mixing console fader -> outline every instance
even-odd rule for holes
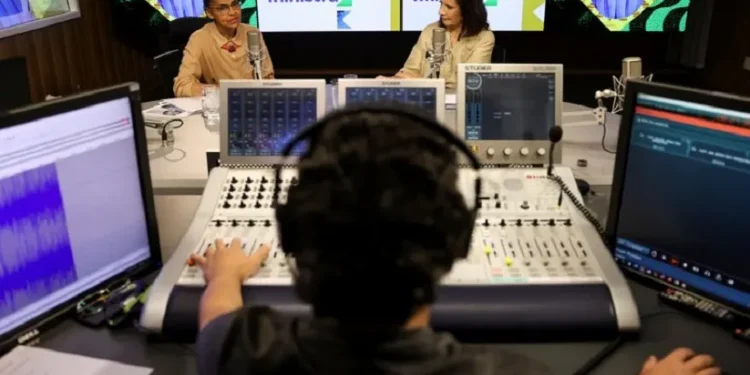
[[[432,323],[435,328],[460,334],[474,331],[497,332],[501,341],[504,333],[533,337],[551,335],[570,340],[583,333],[595,336],[605,336],[637,331],[640,324],[635,304],[625,280],[593,227],[566,196],[561,200],[560,186],[547,178],[545,169],[488,169],[480,170],[483,183],[482,204],[474,232],[468,257],[457,262],[441,284],[437,303],[433,306]],[[289,314],[306,315],[310,310],[295,299],[289,265],[293,260],[286,257],[279,246],[273,204],[274,194],[284,203],[289,186],[297,183],[295,169],[284,169],[279,191],[274,191],[274,174],[272,169],[236,169],[216,168],[212,172],[196,216],[178,248],[153,285],[141,319],[142,327],[170,336],[194,336],[197,329],[198,303],[205,283],[200,268],[185,263],[192,252],[202,252],[217,239],[242,238],[244,251],[254,251],[262,242],[273,247],[259,274],[245,281],[243,292],[247,303],[267,304]],[[475,170],[461,170],[459,185],[467,197],[472,195]],[[570,186],[576,186],[570,170],[559,166],[555,172]]]

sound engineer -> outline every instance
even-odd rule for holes
[[[442,28],[446,30],[448,34],[445,47],[446,60],[441,67],[439,77],[445,80],[447,88],[454,89],[456,84],[458,63],[490,63],[495,43],[495,38],[487,20],[487,10],[482,0],[442,0],[439,13],[440,20],[429,25],[423,30],[402,69],[395,74],[393,78],[424,78],[431,72],[427,56],[433,48],[433,29]]]
[[[241,23],[241,5],[239,0],[204,0],[204,5],[207,16],[214,20],[192,34],[185,48],[182,62],[173,88],[176,97],[201,96],[203,84],[216,85],[220,79],[253,79],[253,69],[249,61],[248,39],[247,35],[249,30],[258,30],[249,25]],[[261,36],[261,70],[263,79],[272,79],[274,75],[274,70],[271,58],[267,51],[265,43]]]
[[[430,308],[439,279],[450,271],[459,249],[466,248],[475,221],[458,185],[457,157],[447,140],[428,127],[428,120],[398,112],[371,108],[332,114],[325,118],[322,130],[309,138],[310,148],[298,159],[299,184],[289,191],[286,205],[277,209],[280,242],[285,252],[294,252],[299,272],[294,281],[298,297],[311,304],[315,316],[310,320],[283,316],[264,306],[243,306],[242,281],[258,272],[270,251],[265,244],[248,256],[242,251],[240,239],[227,246],[219,241],[203,256],[195,255],[191,258],[203,271],[207,286],[200,303],[200,332],[197,344],[199,372],[206,374],[461,374],[530,373],[536,370],[527,363],[518,364],[523,368],[498,368],[489,354],[469,354],[449,335],[430,330]],[[648,359],[641,375],[719,375],[712,358],[681,349],[662,360]]]

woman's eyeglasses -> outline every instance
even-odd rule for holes
[[[228,4],[223,4],[215,7],[211,7],[211,9],[222,15],[224,15],[228,13],[230,9],[236,10],[236,11],[241,9],[241,5],[239,1],[233,1],[232,3]]]

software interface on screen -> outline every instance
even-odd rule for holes
[[[415,107],[434,117],[437,117],[437,88],[415,87],[347,87],[345,96],[346,100],[346,104],[356,104],[380,102],[387,103],[389,102],[402,104]]]
[[[287,142],[305,128],[311,125],[317,121],[317,88],[229,88],[228,93],[228,156],[278,156]]]
[[[0,130],[0,225],[0,335],[7,332],[67,301],[94,285],[103,281],[150,257],[149,244],[139,178],[130,101],[124,98],[37,120],[29,123]]]
[[[555,73],[477,73],[466,73],[465,82],[465,140],[547,140],[550,127],[555,126]]]
[[[750,113],[741,113],[710,106],[639,94],[634,115],[617,230],[616,259],[637,271],[675,285],[708,293],[736,305],[750,308],[750,254],[747,243],[747,224],[743,219],[750,210],[748,191],[750,184]]]

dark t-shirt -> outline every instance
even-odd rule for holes
[[[359,335],[350,334],[334,323],[322,320],[309,320],[286,317],[266,307],[252,307],[219,317],[206,326],[199,335],[197,345],[199,370],[201,375],[280,374],[288,375],[309,374],[355,374],[359,375],[378,374],[452,375],[457,374],[539,374],[546,373],[523,361],[503,359],[487,352],[473,351],[469,352],[449,335],[436,333],[428,328],[419,330],[372,334],[366,339]],[[499,369],[500,366],[509,364],[511,368]]]

